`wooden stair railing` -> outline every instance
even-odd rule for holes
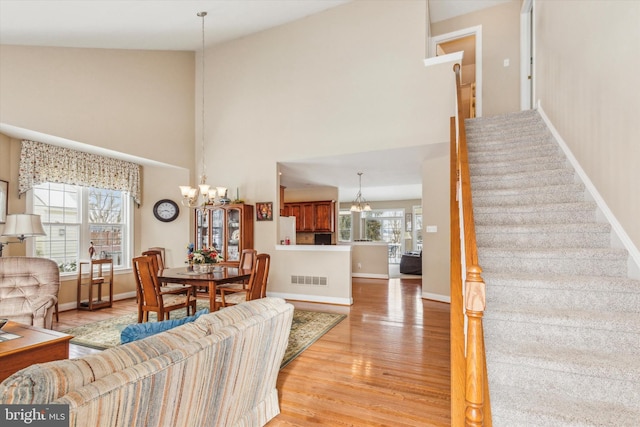
[[[460,64],[454,64],[457,93],[457,117],[451,117],[451,170],[450,174],[451,194],[450,198],[451,218],[451,392],[451,416],[452,426],[492,427],[482,320],[486,303],[485,286],[478,261],[468,160],[460,80]]]

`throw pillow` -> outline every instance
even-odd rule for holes
[[[199,316],[209,313],[209,310],[205,308],[197,312],[191,316],[178,319],[173,319],[157,322],[149,322],[129,325],[124,328],[121,333],[121,344],[125,344],[131,342],[154,335],[184,324],[195,321]]]

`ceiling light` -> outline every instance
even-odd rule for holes
[[[371,211],[371,208],[368,202],[362,197],[361,186],[361,178],[363,174],[362,172],[358,172],[359,180],[359,190],[355,199],[352,203],[352,205],[349,211],[354,212]]]

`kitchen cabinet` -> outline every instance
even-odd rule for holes
[[[242,249],[251,249],[254,245],[253,227],[254,205],[238,204],[218,206],[208,206],[195,209],[195,234],[194,242],[196,250],[204,248],[215,248],[222,256],[225,262],[238,263]]]
[[[335,232],[335,202],[331,201],[314,201],[312,202],[307,202],[285,203],[284,208],[284,216],[292,216],[296,217],[296,232]]]
[[[334,203],[330,201],[326,202],[318,202],[314,204],[314,214],[315,222],[314,231],[319,232],[333,232],[335,229],[335,220]]]

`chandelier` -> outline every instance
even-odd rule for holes
[[[206,174],[205,155],[205,89],[204,85],[205,81],[205,28],[204,19],[207,15],[206,11],[196,13],[198,17],[202,18],[202,40],[201,63],[202,67],[201,80],[202,78],[201,91],[202,96],[201,105],[201,173],[199,185],[195,187],[187,186],[179,186],[182,196],[181,204],[186,207],[194,208],[209,204],[225,204],[230,200],[226,198],[227,190],[225,187],[217,187],[213,188],[206,183],[207,178]]]
[[[368,202],[362,197],[361,186],[361,178],[363,174],[362,172],[358,172],[359,180],[359,190],[356,197],[352,203],[350,210],[352,212],[372,211]]]

